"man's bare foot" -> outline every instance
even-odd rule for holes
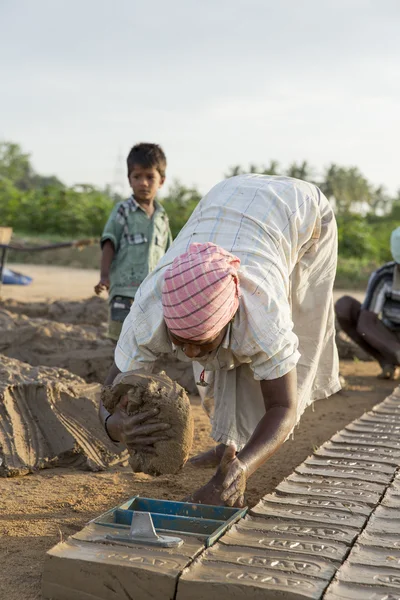
[[[223,455],[226,448],[225,444],[219,444],[210,450],[199,454],[193,457],[189,461],[189,463],[196,467],[216,467],[219,465]]]
[[[394,380],[398,379],[398,370],[396,365],[388,364],[382,366],[382,370],[380,374],[376,377],[379,379]]]

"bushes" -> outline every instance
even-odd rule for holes
[[[200,192],[193,188],[187,188],[178,181],[174,180],[168,194],[163,200],[163,205],[168,215],[173,239],[177,236],[179,232],[185,224],[196,207],[201,198]]]
[[[21,191],[16,189],[11,182],[3,179],[0,183],[0,204],[1,224],[12,227],[17,230],[28,231],[33,234],[52,234],[73,237],[71,238],[99,236],[106,221],[113,207],[113,200],[105,194],[93,188],[79,191],[72,188],[48,187],[38,190]]]
[[[367,222],[365,218],[357,215],[348,214],[337,218],[338,232],[339,253],[343,258],[358,259],[372,259],[377,258],[378,253],[378,245],[373,233],[371,226]]]
[[[396,203],[390,214],[385,216],[369,215],[363,218],[359,215],[349,214],[337,218],[338,228],[339,256],[336,283],[336,287],[364,288],[372,272],[385,263],[393,260],[390,249],[390,237],[393,230],[400,225],[400,214]]]
[[[337,217],[338,231],[339,256],[343,258],[378,263],[384,263],[392,260],[390,249],[390,236],[393,229],[400,225],[400,220],[394,219],[391,215],[380,217],[375,216],[367,217],[363,217],[359,215],[348,214]]]

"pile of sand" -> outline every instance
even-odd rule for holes
[[[7,476],[23,475],[41,468],[56,466],[72,466],[95,471],[102,470],[115,463],[126,460],[128,452],[122,452],[109,440],[99,422],[97,409],[100,386],[87,384],[80,378],[64,370],[43,367],[35,368],[10,358],[1,357],[0,368],[0,475]]]
[[[0,301],[0,307],[15,314],[22,314],[32,318],[41,318],[64,323],[77,324],[87,324],[97,327],[107,322],[108,316],[108,304],[105,299],[97,296],[93,296],[85,300],[77,301],[32,302],[32,303],[19,302],[12,299],[8,299]]]
[[[61,323],[44,319],[34,319],[21,314],[16,315],[4,310],[0,310],[0,354],[20,360],[34,366],[40,365],[60,367],[82,377],[89,382],[103,382],[113,362],[114,345],[112,341],[104,337],[104,332],[99,328]]]
[[[28,363],[34,366],[40,365],[60,367],[66,369],[90,382],[103,382],[113,361],[114,343],[106,337],[107,303],[104,299],[93,297],[86,301],[42,303],[26,303],[7,300],[0,303],[0,353]],[[166,372],[168,376],[192,394],[197,394],[191,363],[180,362],[171,356],[165,355],[157,359],[154,369],[154,373]],[[340,359],[350,360],[356,358],[360,360],[370,360],[369,356],[360,348],[342,331],[337,330],[336,341]]]
[[[60,367],[66,369],[90,382],[104,382],[113,361],[115,343],[106,338],[106,323],[96,326],[92,325],[75,324],[42,318],[34,318],[33,315],[44,311],[40,309],[35,312],[34,307],[43,307],[41,303],[31,305],[8,300],[3,305],[7,304],[12,310],[0,309],[0,354],[20,360],[34,366],[40,365]],[[154,373],[165,371],[172,380],[177,382],[190,393],[197,393],[191,363],[180,362],[171,356],[162,356],[155,362]],[[54,307],[72,305],[82,308],[81,318],[88,321],[89,317],[83,307],[85,303],[75,302],[56,302],[50,305],[43,305],[53,307],[53,311],[47,310],[47,314],[57,315]],[[95,298],[89,300],[89,305],[94,305]],[[69,314],[72,322],[73,313]]]
[[[148,376],[129,372],[118,375],[112,386],[103,388],[102,395],[103,404],[111,414],[124,394],[128,395],[127,414],[135,414],[156,408],[160,410],[156,418],[161,422],[170,424],[171,428],[166,432],[170,439],[154,443],[156,454],[141,453],[135,450],[131,450],[129,462],[134,472],[142,472],[154,475],[173,473],[178,472],[188,459],[193,440],[194,427],[189,400],[183,388],[174,382],[165,374]]]

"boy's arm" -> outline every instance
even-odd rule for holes
[[[95,293],[99,294],[104,290],[108,290],[110,286],[110,282],[109,277],[111,264],[115,255],[118,251],[123,229],[121,214],[122,209],[120,204],[117,204],[112,211],[104,228],[101,239],[102,254],[100,272],[100,281],[95,287]]]
[[[110,284],[109,276],[111,264],[115,254],[115,250],[113,242],[108,239],[103,243],[101,262],[100,275],[100,279],[99,283],[95,287],[95,292],[98,296],[103,290],[109,290]]]

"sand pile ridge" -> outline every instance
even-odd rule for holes
[[[117,449],[108,438],[99,422],[97,405],[101,386],[97,384],[87,385],[84,380],[65,370],[45,367],[32,367],[17,360],[1,356],[0,365],[0,476],[13,476],[26,474],[41,468],[56,466],[72,466],[94,471],[102,470],[118,462],[126,460],[128,452]]]

